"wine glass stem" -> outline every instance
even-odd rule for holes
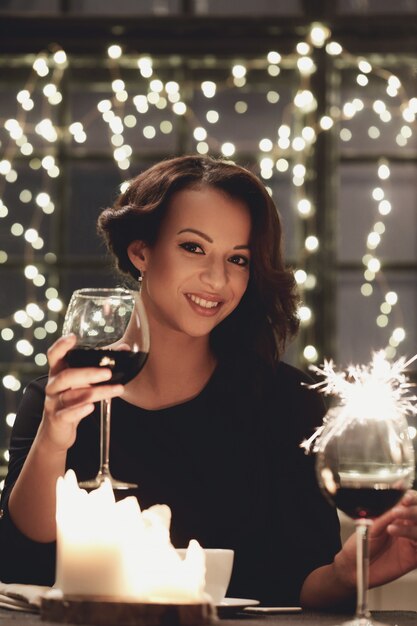
[[[100,479],[104,479],[106,476],[110,478],[109,461],[110,431],[111,405],[111,399],[105,399],[101,401],[101,412],[100,427],[101,431],[100,436],[100,468],[99,473]]]
[[[369,543],[368,538],[369,528],[372,522],[370,520],[363,519],[355,521],[356,531],[357,563],[357,596],[356,617],[359,619],[367,619],[370,615],[368,608],[367,596],[368,592],[369,556]]]

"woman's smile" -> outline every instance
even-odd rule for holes
[[[192,308],[197,314],[207,316],[212,316],[217,314],[222,305],[222,301],[218,297],[210,296],[205,296],[205,297],[190,293],[187,293],[186,296]]]

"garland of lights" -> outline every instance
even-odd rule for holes
[[[96,111],[90,112],[83,121],[75,121],[67,127],[56,127],[48,115],[63,100],[60,85],[69,62],[65,51],[60,49],[37,55],[26,85],[16,95],[18,109],[15,119],[1,120],[10,138],[0,160],[0,198],[4,195],[5,185],[18,183],[18,173],[12,166],[19,151],[28,161],[31,168],[43,171],[43,190],[35,196],[28,188],[22,188],[19,196],[21,203],[35,203],[35,211],[30,229],[15,221],[9,229],[13,237],[24,237],[26,242],[24,275],[32,289],[44,290],[44,294],[0,322],[0,337],[3,342],[14,341],[17,354],[32,359],[37,366],[44,369],[48,361],[45,353],[36,351],[36,341],[58,332],[56,317],[64,305],[56,288],[46,285],[46,279],[34,262],[34,252],[44,248],[44,242],[35,225],[39,225],[43,217],[53,213],[55,209],[51,182],[61,174],[56,156],[56,142],[65,136],[80,144],[87,142],[88,124],[99,115],[107,128],[114,160],[121,173],[128,171],[133,150],[124,140],[124,130],[135,126],[140,115],[145,113],[153,106],[161,110],[169,108],[177,115],[189,118],[198,153],[219,152],[226,158],[234,157],[235,145],[228,140],[220,145],[210,136],[210,127],[218,122],[220,113],[213,107],[207,106],[205,125],[197,123],[183,96],[185,86],[175,81],[164,82],[157,77],[151,57],[143,56],[137,59],[137,68],[142,78],[148,81],[148,93],[132,95],[128,93],[120,71],[127,60],[132,64],[132,56],[124,57],[120,45],[111,45],[107,50],[112,96],[98,102]],[[306,299],[317,283],[317,277],[308,270],[308,258],[319,250],[320,242],[314,231],[315,208],[305,192],[307,160],[313,149],[318,133],[329,131],[337,123],[341,124],[340,139],[349,143],[353,133],[342,125],[365,109],[365,102],[358,97],[318,119],[316,113],[317,103],[309,81],[317,69],[311,55],[314,48],[324,47],[328,55],[342,59],[346,67],[358,68],[357,87],[366,87],[371,73],[380,77],[385,85],[387,96],[395,101],[397,107],[389,107],[381,98],[370,105],[382,124],[387,124],[395,113],[405,121],[395,140],[400,147],[406,145],[412,134],[417,112],[417,98],[407,99],[399,79],[385,69],[375,68],[365,59],[353,57],[331,38],[329,28],[314,23],[306,40],[297,45],[295,53],[284,58],[276,51],[270,51],[261,64],[270,77],[278,77],[282,67],[297,67],[300,84],[278,130],[277,141],[267,137],[259,139],[259,160],[260,175],[266,182],[273,176],[274,168],[281,174],[291,169],[298,216],[309,226],[300,265],[295,272],[295,278]],[[377,205],[378,219],[367,237],[366,252],[363,258],[364,276],[361,292],[365,298],[373,294],[373,284],[381,272],[381,262],[375,254],[385,232],[384,218],[392,210],[388,190],[383,186],[390,177],[389,163],[382,157],[376,173],[381,183],[370,192]],[[201,84],[201,92],[210,104],[220,89],[233,86],[239,89],[246,84],[251,62],[246,65],[232,64],[226,86],[205,79]],[[398,294],[387,289],[376,322],[381,328],[389,325],[389,316],[398,301]],[[26,121],[27,113],[35,107],[33,95],[39,81],[45,81],[43,88],[42,118],[34,127]],[[394,358],[398,345],[406,338],[403,327],[395,327],[385,351],[387,358]],[[29,136],[34,133],[41,137],[48,147],[48,155],[41,159],[32,157],[34,149]],[[11,370],[0,382],[11,393],[19,391],[22,382]],[[304,302],[299,309],[301,324],[306,327],[313,322],[313,311]],[[307,345],[302,348],[305,361],[315,363],[319,357],[315,345]],[[146,125],[142,131],[145,138],[152,141],[158,131],[153,125]],[[248,108],[243,96],[235,104],[235,112],[243,116]],[[173,123],[164,119],[158,128],[162,134],[173,132]],[[279,93],[271,89],[265,96],[272,105],[279,101]],[[374,124],[368,128],[369,137],[376,140],[380,135],[380,129]],[[0,221],[9,215],[9,208],[0,199]],[[134,103],[137,114],[124,114],[125,102]],[[0,249],[0,264],[8,262],[8,253]],[[15,414],[11,412],[5,418],[10,427],[13,423]],[[54,253],[46,252],[45,261],[56,261]],[[120,187],[123,191],[129,182],[123,182]],[[259,69],[259,58],[252,65]]]

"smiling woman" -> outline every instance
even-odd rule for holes
[[[197,156],[188,156],[164,161],[157,164],[134,179],[112,208],[104,211],[99,219],[99,228],[116,260],[116,264],[121,271],[136,280],[140,275],[140,264],[132,262],[129,252],[132,241],[139,241],[151,249],[165,224],[165,213],[178,213],[180,205],[187,210],[191,220],[178,227],[177,236],[186,235],[178,231],[192,228],[192,239],[188,236],[178,242],[191,253],[204,255],[206,263],[213,258],[212,250],[218,244],[202,224],[211,219],[217,221],[218,243],[224,246],[228,245],[228,264],[246,266],[250,256],[250,268],[248,285],[238,309],[230,316],[224,316],[224,323],[215,328],[210,339],[214,351],[219,355],[250,349],[272,364],[285,348],[286,341],[297,331],[299,322],[296,310],[298,301],[293,273],[286,269],[282,254],[282,228],[277,210],[264,185],[251,172],[230,162]],[[232,211],[234,207],[234,220],[240,221],[237,214],[246,215],[238,230],[233,233],[233,223],[228,226],[229,240],[226,236],[228,221],[233,220]],[[248,232],[244,232],[245,221]]]
[[[137,494],[142,509],[157,503],[168,504],[172,511],[171,539],[176,548],[186,547],[191,539],[197,539],[204,548],[233,548],[236,557],[228,594],[258,600],[267,605],[330,607],[352,601],[356,568],[352,541],[341,550],[337,514],[320,493],[312,461],[299,447],[321,422],[325,409],[319,394],[305,385],[311,379],[281,360],[283,349],[299,325],[294,276],[285,266],[282,254],[282,233],[278,212],[263,184],[249,171],[232,163],[195,155],[163,161],[133,179],[124,193],[99,217],[99,230],[123,275],[142,284],[140,296],[148,314],[151,338],[150,355],[140,374],[123,387],[93,384],[105,380],[105,370],[67,367],[66,356],[75,343],[72,336],[60,338],[49,350],[50,377],[36,380],[25,391],[12,434],[9,472],[2,497],[3,516],[0,520],[0,581],[50,584],[54,583],[55,529],[55,486],[57,478],[71,467],[81,481],[96,473],[98,461],[99,400],[112,394],[113,415],[110,461],[116,475],[139,486]],[[398,506],[373,524],[378,531],[376,566],[371,569],[371,580],[380,584],[417,566],[416,533],[417,495],[411,491]],[[129,332],[122,339],[129,345]]]
[[[194,396],[209,379],[219,361],[225,361],[233,368],[235,363],[250,362],[257,356],[264,362],[274,363],[289,337],[298,329],[297,298],[293,273],[285,268],[281,252],[281,225],[277,211],[267,191],[257,178],[247,170],[231,163],[205,157],[191,156],[168,160],[157,164],[134,179],[112,208],[105,210],[99,218],[99,228],[116,260],[117,266],[133,280],[141,279],[143,300],[149,317],[153,348],[147,370],[137,381],[138,388],[128,396],[131,401],[140,396],[141,405],[150,408],[165,406]],[[173,341],[182,343],[174,349],[176,364],[174,370],[165,376],[163,386],[147,379],[153,369],[153,360],[166,353]],[[244,375],[251,379],[248,368]]]

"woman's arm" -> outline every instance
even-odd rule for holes
[[[71,335],[58,339],[48,351],[50,369],[48,382],[45,389],[45,399],[43,415],[39,428],[29,452],[9,497],[9,514],[16,527],[30,539],[40,542],[51,542],[56,538],[55,509],[56,505],[55,492],[57,478],[64,474],[67,451],[74,443],[79,422],[94,410],[94,403],[106,397],[113,397],[121,394],[124,388],[120,385],[93,385],[110,379],[112,373],[107,369],[91,368],[67,369],[64,359],[66,354],[75,344],[76,338]]]
[[[370,564],[369,575],[369,586],[373,587],[389,583],[417,567],[417,492],[410,489],[397,506],[375,520],[370,530],[369,541]],[[350,602],[355,595],[356,585],[356,542],[354,534],[345,543],[342,549],[335,557],[333,563],[317,568],[308,575],[303,584],[300,597],[302,605],[309,608],[326,608],[342,606]]]
[[[356,591],[356,586],[355,577],[352,573],[350,562],[344,566],[344,555],[342,550],[331,564],[322,566],[312,571],[305,580],[302,587],[300,597],[300,602],[303,607],[313,609],[334,608],[338,609],[346,607],[352,607],[354,603]]]

